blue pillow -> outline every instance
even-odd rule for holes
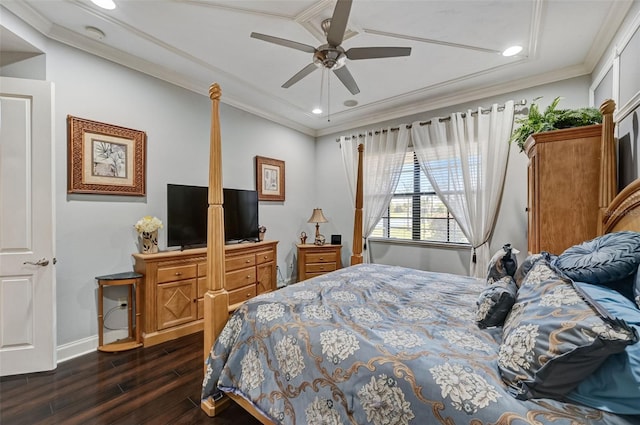
[[[476,321],[478,327],[483,328],[498,326],[502,326],[506,317],[511,309],[515,301],[517,292],[517,288],[513,279],[511,276],[506,276],[496,281],[482,291],[477,302]]]
[[[571,392],[566,397],[571,400],[592,407],[617,414],[640,415],[640,343],[636,343],[626,347],[623,352],[611,355],[596,371],[587,377]],[[576,284],[601,305],[608,310],[611,315],[626,321],[628,325],[633,326],[640,334],[640,310],[629,300],[614,290],[606,287],[577,282]]]
[[[559,269],[568,277],[575,281],[599,285],[605,285],[627,278],[636,272],[640,263],[640,232],[622,231],[604,235],[571,247],[566,250],[555,259],[552,264]]]
[[[502,377],[514,397],[522,400],[534,398],[551,398],[563,400],[584,378],[597,370],[610,355],[624,352],[627,346],[639,341],[637,331],[622,321],[613,319],[607,311],[595,301],[588,299],[571,280],[559,276],[557,270],[544,261],[538,261],[529,271],[518,290],[516,300],[503,325],[503,336],[498,357],[498,366]]]
[[[519,252],[518,250],[511,247],[511,244],[505,244],[490,260],[487,270],[487,277],[486,279],[488,284],[492,284],[507,276],[513,277],[518,266],[516,256]]]

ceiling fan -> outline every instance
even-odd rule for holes
[[[315,48],[309,45],[285,39],[253,32],[250,37],[313,54],[313,62],[302,69],[282,85],[283,88],[288,88],[319,68],[323,67],[332,70],[338,78],[353,95],[359,94],[360,90],[353,77],[346,66],[346,59],[353,60],[409,56],[411,52],[411,47],[356,47],[345,50],[340,46],[344,37],[351,8],[352,0],[337,0],[332,17],[323,21],[321,25],[327,39],[327,43]]]

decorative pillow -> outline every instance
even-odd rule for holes
[[[607,283],[619,281],[635,273],[640,263],[640,232],[622,231],[604,235],[571,247],[558,256],[553,265],[558,268],[572,280],[599,285],[607,285]]]
[[[605,310],[578,290],[570,280],[560,277],[558,272],[546,261],[538,261],[527,274],[518,291],[516,301],[505,321],[503,328],[503,338],[499,352],[498,365],[502,376],[516,398],[525,399],[544,397],[560,399],[576,387],[582,379],[598,368],[610,355],[624,351],[626,346],[638,341],[638,333],[622,321],[617,321],[608,315]]]
[[[524,261],[517,269],[514,275],[514,279],[517,287],[520,287],[524,278],[531,269],[537,262],[542,260],[545,261],[550,262],[554,261],[556,257],[545,251],[535,254],[529,255]]]
[[[489,263],[487,271],[487,283],[491,284],[501,279],[506,276],[512,276],[515,274],[517,267],[517,260],[516,255],[520,252],[509,245],[511,244],[505,244],[499,251],[494,254]]]
[[[575,389],[567,395],[567,399],[598,409],[618,414],[633,415],[640,415],[640,342],[632,345],[627,346],[624,352],[611,355],[595,372],[584,379]],[[614,290],[606,287],[577,282],[577,285],[606,309],[615,317],[623,320],[640,332],[640,310],[629,300]]]
[[[496,326],[501,326],[515,301],[517,292],[517,288],[513,279],[511,276],[505,276],[482,291],[477,302],[476,322],[480,328],[484,328]]]

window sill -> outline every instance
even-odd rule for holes
[[[370,243],[372,242],[377,244],[378,243],[384,244],[399,245],[416,246],[433,248],[446,249],[466,251],[471,249],[471,245],[464,243],[449,243],[443,242],[425,241],[409,240],[403,239],[381,238],[375,238],[373,237],[368,239]]]

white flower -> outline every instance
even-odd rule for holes
[[[149,216],[145,216],[139,220],[134,226],[139,233],[144,233],[142,232],[150,233],[155,231],[163,227],[162,221],[156,217]]]
[[[367,420],[375,425],[408,425],[415,416],[411,409],[411,403],[405,400],[405,396],[401,388],[397,386],[397,382],[392,378],[383,374],[376,377],[371,377],[370,382],[359,389],[357,393],[360,402],[366,414]]]
[[[300,375],[305,367],[304,360],[301,350],[295,338],[289,335],[288,335],[275,344],[275,352],[279,367],[279,368],[285,375],[286,380],[288,381]]]
[[[320,337],[320,341],[322,348],[322,353],[325,354],[327,359],[335,364],[336,364],[353,354],[359,349],[359,342],[353,333],[337,329],[335,330],[329,330],[321,332]]]
[[[487,382],[483,377],[475,373],[471,368],[463,366],[459,364],[447,363],[429,369],[436,383],[440,386],[442,396],[449,398],[453,407],[458,410],[471,414],[475,413],[480,409],[487,407],[490,402],[497,402],[497,399],[501,396],[494,387]]]

